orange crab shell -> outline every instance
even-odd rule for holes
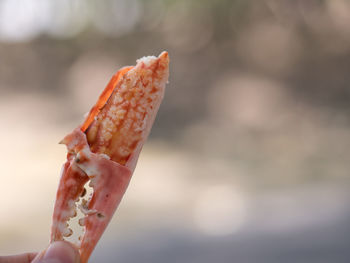
[[[116,87],[118,83],[121,79],[127,72],[133,68],[133,66],[127,66],[129,67],[124,67],[117,72],[112,78],[100,96],[96,104],[93,106],[84,122],[81,127],[81,129],[84,133],[86,131],[100,111],[105,105],[107,101]]]
[[[63,214],[73,213],[75,204],[70,200],[76,200],[83,191],[85,183],[90,180],[90,186],[94,188],[94,193],[89,201],[86,214],[81,223],[85,228],[85,233],[82,238],[80,248],[81,262],[87,262],[89,257],[112,217],[122,198],[128,186],[132,173],[130,169],[113,161],[109,160],[102,155],[91,152],[84,133],[78,128],[64,138],[66,144],[70,155],[75,156],[74,158],[69,158],[64,167],[61,180],[62,183],[58,189],[57,198],[56,207],[54,214],[54,222],[58,222],[58,226],[53,223],[51,241],[62,240],[65,234],[66,229],[66,218],[62,217],[62,212],[66,210]],[[68,231],[67,235],[71,234]]]

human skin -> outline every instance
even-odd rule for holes
[[[25,253],[16,255],[8,256],[0,256],[0,263],[79,263],[80,259],[78,250],[69,243],[64,241],[59,241],[51,244],[48,248],[43,251],[39,253]]]

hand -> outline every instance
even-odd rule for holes
[[[53,243],[45,250],[40,253],[27,253],[18,255],[10,256],[0,257],[0,263],[80,263],[80,258],[78,250],[69,243],[64,241],[59,241]]]

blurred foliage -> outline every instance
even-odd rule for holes
[[[150,54],[158,54],[165,49],[169,51],[171,58],[170,84],[152,136],[179,145],[187,146],[189,151],[200,151],[204,154],[230,160],[243,158],[249,163],[258,162],[260,170],[269,159],[273,162],[275,151],[267,158],[266,154],[274,143],[280,144],[287,160],[294,160],[302,166],[303,161],[296,158],[306,152],[300,148],[295,149],[295,157],[291,157],[293,145],[299,145],[302,136],[310,136],[306,144],[313,149],[309,154],[320,161],[322,151],[330,151],[335,144],[330,133],[342,133],[342,142],[348,139],[343,131],[349,124],[350,75],[348,74],[350,49],[350,3],[345,0],[333,1],[271,0],[257,1],[229,0],[209,1],[161,0],[19,1],[1,0],[0,5],[0,87],[3,94],[14,92],[29,93],[43,93],[53,97],[61,98],[65,105],[55,118],[59,121],[80,116],[85,112],[100,89],[103,82],[93,82],[91,78],[107,80],[119,66],[133,64],[135,59]],[[334,147],[334,152],[345,152],[344,148]],[[87,103],[76,104],[80,96]],[[15,10],[19,16],[10,16]],[[262,150],[252,151],[258,145]],[[318,133],[312,136],[310,129]],[[96,87],[88,84],[96,83]]]

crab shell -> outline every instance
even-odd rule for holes
[[[112,217],[120,202],[127,188],[136,165],[141,149],[147,138],[152,126],[162,99],[164,94],[165,85],[168,78],[168,56],[167,52],[163,52],[158,58],[154,57],[147,57],[140,59],[135,67],[127,67],[123,68],[114,75],[97,102],[90,112],[83,124],[65,137],[61,142],[67,146],[68,153],[67,160],[63,166],[54,208],[50,242],[61,240],[71,235],[72,231],[68,226],[69,219],[76,216],[77,203],[85,191],[84,185],[88,182],[93,189],[93,193],[89,200],[84,201],[79,207],[85,216],[79,220],[79,224],[84,226],[84,233],[80,241],[79,250],[82,263],[87,262],[92,252]],[[158,88],[157,98],[152,104],[145,122],[141,138],[127,159],[125,163],[122,164],[110,159],[108,155],[102,153],[92,152],[91,147],[88,142],[86,134],[88,129],[100,113],[112,95],[114,90],[125,80],[125,76],[133,74],[134,77],[140,77],[135,73],[139,67],[146,68],[155,61],[163,65],[159,72],[152,72],[152,77],[147,81]],[[102,118],[106,117],[102,114]]]

